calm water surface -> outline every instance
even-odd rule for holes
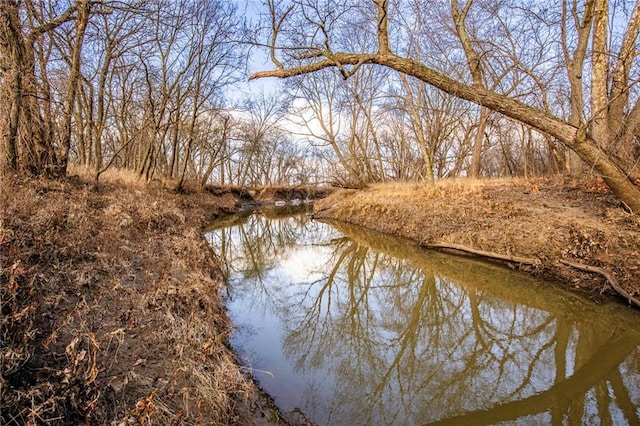
[[[207,237],[227,274],[226,305],[237,328],[230,342],[266,392],[270,394],[284,413],[322,425],[412,425],[433,423],[456,424],[640,424],[640,315],[614,303],[601,307],[501,267],[423,250],[407,242],[346,225],[313,221],[302,214],[264,210],[224,219],[211,225]]]

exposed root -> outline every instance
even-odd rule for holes
[[[601,275],[606,278],[609,283],[614,290],[620,295],[627,299],[629,303],[634,305],[640,309],[640,300],[632,296],[623,289],[618,282],[614,276],[608,271],[604,269],[595,266],[585,265],[577,263],[562,259],[560,259],[559,262],[565,265],[584,271],[592,273],[596,273]]]

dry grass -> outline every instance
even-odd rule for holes
[[[234,202],[213,197],[176,195],[159,185],[148,187],[132,175],[116,171],[103,175],[100,189],[96,191],[82,170],[75,170],[76,178],[65,181],[2,179],[0,243],[2,262],[0,295],[2,306],[0,401],[2,424],[228,424],[249,422],[233,413],[239,405],[253,397],[253,383],[241,372],[225,342],[231,326],[217,296],[222,280],[200,231],[211,217],[234,208]]]
[[[596,296],[609,286],[602,277],[581,273],[558,264],[559,259],[572,260],[604,268],[612,272],[630,294],[640,295],[640,217],[627,214],[601,181],[593,179],[578,181],[554,179],[443,180],[435,184],[395,183],[375,185],[363,191],[343,190],[315,204],[315,216],[338,219],[387,233],[409,238],[424,244],[451,243],[500,254],[540,259],[544,267],[532,272],[589,290]]]
[[[375,184],[371,186],[370,190],[387,195],[407,196],[414,197],[416,193],[430,198],[440,196],[444,194],[450,195],[471,194],[480,192],[483,188],[504,185],[521,185],[527,182],[523,179],[500,178],[492,179],[486,179],[456,178],[439,180],[434,183],[420,182],[390,182]]]
[[[111,167],[104,172],[100,177],[99,184],[114,185],[131,189],[136,189],[145,190],[148,186],[147,181],[138,174],[130,170]],[[87,167],[75,164],[70,164],[68,167],[68,176],[75,176],[86,182],[92,182],[95,177],[95,172]]]

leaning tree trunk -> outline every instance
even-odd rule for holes
[[[640,189],[623,169],[618,166],[613,156],[601,148],[597,141],[587,136],[586,128],[578,128],[555,116],[542,110],[537,109],[518,101],[476,85],[469,85],[451,78],[410,58],[402,58],[381,48],[381,53],[362,54],[354,53],[334,53],[331,58],[322,59],[310,64],[297,67],[255,73],[249,78],[274,77],[286,78],[318,71],[322,69],[350,64],[354,66],[350,73],[354,72],[363,64],[375,64],[384,66],[415,77],[451,95],[473,102],[528,125],[535,129],[554,137],[576,153],[600,175],[618,198],[624,204],[633,212],[640,213]]]
[[[550,114],[529,106],[518,101],[477,86],[470,86],[454,80],[410,59],[402,58],[392,54],[376,55],[372,62],[389,67],[414,76],[448,93],[481,105],[515,120],[519,121],[556,138],[563,143],[594,169],[604,180],[618,198],[622,202],[633,212],[640,213],[640,190],[628,173],[619,167],[614,157],[600,147],[604,145],[588,136],[586,128],[577,128]],[[355,64],[361,60],[357,59]]]

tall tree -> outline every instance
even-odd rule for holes
[[[72,120],[81,73],[81,67],[82,51],[86,30],[88,24],[92,3],[88,0],[76,0],[77,15],[75,22],[75,33],[70,58],[70,69],[67,87],[67,92],[64,100],[62,121],[61,138],[60,168],[66,172],[69,154],[71,148]]]

